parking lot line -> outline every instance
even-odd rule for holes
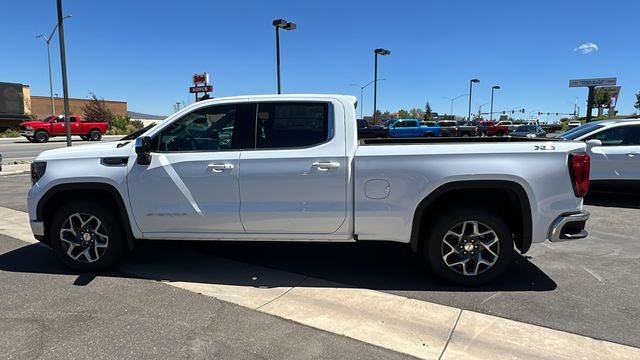
[[[295,274],[179,249],[172,248],[172,254],[179,260],[169,267],[157,260],[152,251],[161,251],[155,246],[139,258],[126,264],[121,270],[143,278],[159,279],[167,285],[198,293],[286,319],[315,328],[342,335],[371,344],[424,359],[511,359],[515,358],[568,359],[640,359],[640,349],[488,315],[372,290],[353,287]],[[0,233],[14,238],[33,243],[26,213],[6,208],[0,206]],[[192,281],[180,281],[187,278]]]

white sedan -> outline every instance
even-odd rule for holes
[[[622,120],[604,120],[591,122],[563,133],[559,137],[563,139],[586,141],[589,155],[591,156],[591,173],[590,177],[594,185],[632,186],[636,187],[640,186],[640,119],[626,119]]]

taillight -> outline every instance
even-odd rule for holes
[[[589,184],[590,162],[590,158],[588,154],[584,153],[574,153],[569,155],[569,170],[574,193],[576,197],[584,197],[588,190]]]

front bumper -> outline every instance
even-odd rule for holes
[[[589,234],[585,229],[585,225],[590,216],[589,211],[583,210],[579,212],[560,215],[550,226],[548,237],[551,242],[558,242],[567,241],[585,238]]]
[[[39,221],[31,220],[30,223],[31,229],[35,237],[42,236],[44,236],[44,223],[43,221]]]
[[[34,131],[32,130],[19,130],[20,135],[23,136],[28,137],[32,137],[34,135]]]

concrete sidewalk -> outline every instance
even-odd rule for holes
[[[32,162],[21,162],[23,163],[13,164],[9,164],[3,163],[2,167],[2,171],[0,171],[0,176],[16,175],[28,173],[30,172],[30,163]]]
[[[172,257],[168,263],[166,258],[154,256],[154,252],[167,251],[162,244],[154,244],[123,266],[121,270],[139,277],[157,280],[171,286],[212,297],[312,327],[352,338],[360,341],[424,359],[640,359],[640,349],[461,309],[403,297],[373,290],[356,288],[305,276],[183,250],[171,246]],[[0,207],[0,234],[31,243],[35,242],[29,229],[27,213]]]

